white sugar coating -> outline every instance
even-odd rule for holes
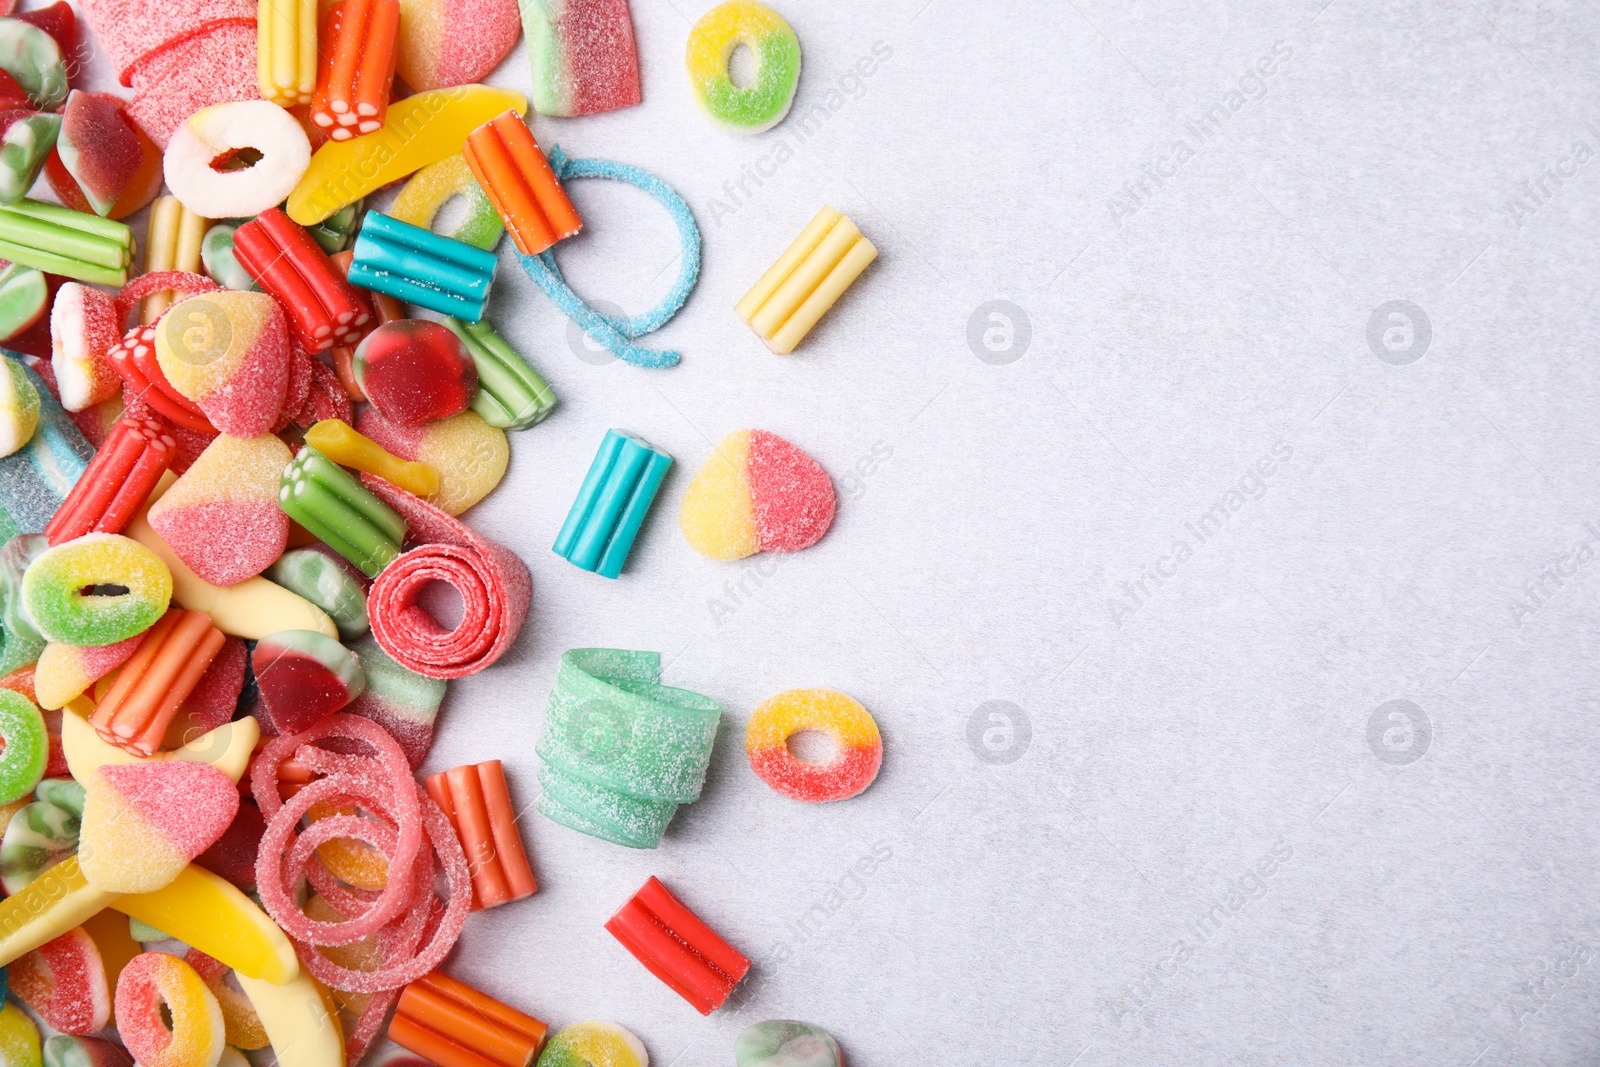
[[[604,832],[601,836],[637,847],[653,847],[677,810],[677,803],[642,800],[567,777],[554,768],[547,766],[540,771],[539,780],[545,796]]]
[[[91,884],[105,891],[116,893],[150,892],[169,884],[190,861],[170,843],[101,774],[92,774],[86,786],[86,800],[80,835],[78,857],[83,876]]]

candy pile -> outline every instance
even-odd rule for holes
[[[636,344],[676,315],[698,279],[701,235],[685,201],[641,168],[540,148],[521,94],[477,84],[527,34],[536,114],[580,117],[640,102],[637,46],[626,0],[341,0],[321,10],[309,0],[83,0],[83,16],[132,101],[72,85],[84,44],[66,2],[0,20],[0,460],[0,887],[0,1058],[6,1065],[238,1067],[264,1049],[289,1067],[353,1065],[384,1040],[444,1067],[647,1067],[644,1043],[618,1024],[586,1021],[558,1030],[441,972],[471,912],[528,899],[539,889],[517,817],[530,803],[496,758],[419,777],[450,682],[494,666],[516,642],[533,604],[528,564],[459,518],[498,486],[511,464],[510,433],[543,424],[558,403],[549,385],[490,323],[501,242],[543,293],[597,343],[638,367],[671,367],[681,355]],[[540,735],[537,810],[553,823],[632,849],[658,848],[678,808],[700,798],[723,710],[712,698],[664,685],[656,652],[574,648],[562,656]],[[739,430],[719,444],[686,490],[678,516],[689,545],[714,561],[806,549],[824,538],[837,507],[828,473],[800,448],[765,430]],[[677,282],[656,309],[632,318],[598,313],[565,283],[554,250],[587,229],[565,186],[580,177],[620,180],[646,191],[671,214],[682,244]],[[745,732],[750,765],[775,790],[802,801],[842,800],[867,788],[882,763],[873,716],[841,692],[794,689],[758,707]],[[740,0],[709,11],[688,38],[690,90],[719,124],[752,133],[782,121],[799,83],[800,45],[785,20],[763,5]],[[674,458],[635,435],[613,429],[602,441],[552,548],[579,570],[620,577]],[[877,253],[849,220],[826,207],[735,309],[774,351],[790,353]],[[630,955],[703,1014],[725,1004],[751,963],[653,876],[604,926]],[[810,1023],[766,1022],[746,1030],[734,1049],[739,1064],[841,1064],[837,1043]],[[822,765],[789,754],[789,737],[805,730],[830,735],[838,751]],[[727,66],[740,44],[756,55],[755,83],[736,87]],[[457,593],[461,617],[446,624],[428,608],[440,583]],[[443,204],[460,195],[468,211],[448,233],[434,229]],[[148,205],[142,254],[127,218]],[[31,196],[42,177],[60,204]]]

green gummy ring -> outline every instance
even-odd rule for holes
[[[48,757],[48,738],[41,711],[28,698],[12,690],[0,690],[0,737],[4,742],[4,750],[0,754],[0,804],[11,803],[28,794],[42,780]]]
[[[730,0],[705,13],[690,31],[686,52],[686,65],[693,93],[699,106],[717,123],[737,133],[760,133],[778,124],[790,110],[800,76],[801,54],[798,39],[785,19],[770,7],[752,0]],[[750,48],[758,64],[753,84],[742,88],[734,84],[729,74],[729,60],[740,45]]]
[[[22,577],[22,599],[25,611],[45,640],[78,646],[103,646],[130,638],[151,627],[167,610],[173,591],[171,574],[164,562],[147,547],[120,535],[93,533],[51,548],[32,561]],[[83,595],[88,586],[122,586],[128,592],[113,596]]]

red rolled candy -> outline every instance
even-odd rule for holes
[[[155,420],[124,417],[117,421],[103,446],[99,449],[44,531],[50,545],[57,545],[92,532],[120,534],[174,460],[177,444]]]
[[[131,413],[137,402],[180,428],[215,437],[218,431],[193,402],[178,392],[166,379],[157,361],[155,344],[156,328],[154,324],[135,326],[107,352],[108,361],[125,383],[124,399]]]
[[[372,475],[363,475],[363,484],[405,518],[416,547],[405,552],[379,574],[369,591],[368,610],[372,632],[379,645],[403,667],[428,677],[450,679],[478,672],[500,658],[517,636],[531,601],[532,585],[527,566],[513,552],[481,536],[436,507]],[[446,630],[419,605],[424,589],[435,580],[452,586],[464,605],[460,624]]]
[[[279,209],[270,208],[239,228],[234,235],[234,253],[242,268],[285,307],[291,326],[302,345],[311,352],[320,352],[335,346],[355,343],[372,317],[372,310],[353,287],[340,276],[314,238]]]
[[[654,875],[605,925],[607,930],[650,971],[704,1015],[720,1007],[751,966],[750,961],[682,904]]]

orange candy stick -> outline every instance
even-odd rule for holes
[[[515,111],[508,111],[468,134],[462,153],[471,170],[505,224],[520,252],[529,255],[537,254],[582,230],[582,221],[533,136]]]
[[[172,608],[148,630],[131,658],[121,667],[116,679],[89,719],[101,738],[139,756],[154,755],[178,710],[222,648],[225,639],[206,613]]]
[[[399,0],[344,0],[330,9],[323,37],[323,56],[310,113],[312,121],[335,141],[348,140],[383,128],[396,62],[400,9]]]
[[[353,402],[362,402],[367,399],[355,378],[353,368],[355,345],[333,347],[330,351],[334,368],[346,393]],[[369,324],[374,329],[380,325],[408,317],[407,310],[401,302],[390,296],[366,290],[360,290],[373,305],[374,315]],[[346,250],[331,256],[330,260],[339,276],[347,278],[350,263],[353,258],[353,251]]]
[[[510,1007],[461,982],[435,971],[404,987],[388,1030],[389,1040],[441,1067],[528,1067],[542,1048],[548,1028],[545,1023]]]
[[[466,765],[426,778],[426,789],[455,829],[466,854],[473,887],[472,911],[495,906],[531,895],[538,889],[516,827],[516,819],[500,760],[493,760],[474,765]]]

